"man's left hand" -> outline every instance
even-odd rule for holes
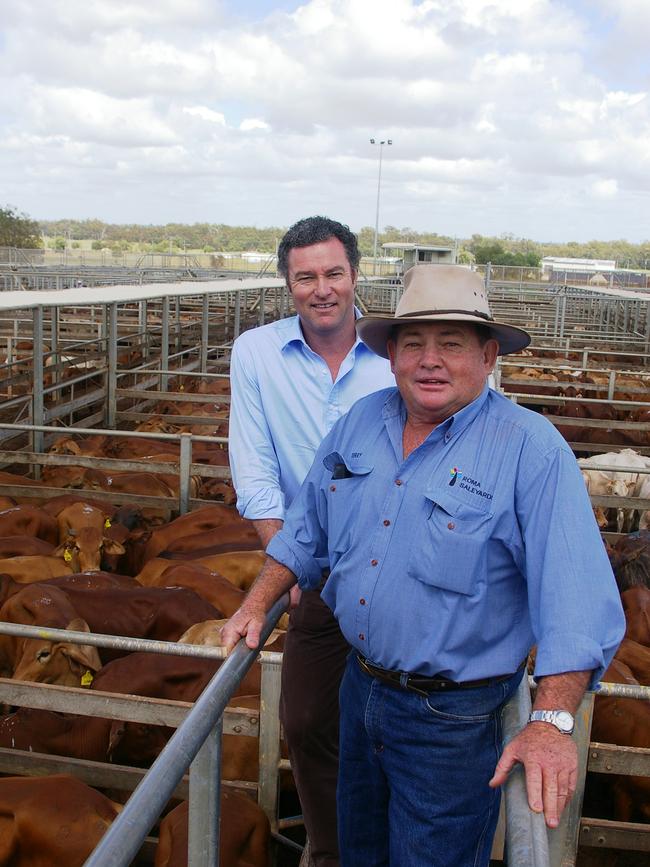
[[[565,807],[575,791],[577,779],[577,749],[572,737],[559,732],[550,723],[536,722],[527,725],[505,748],[489,785],[494,788],[504,784],[509,773],[517,762],[524,765],[528,800],[531,810],[538,813],[543,811],[548,828],[556,828]]]

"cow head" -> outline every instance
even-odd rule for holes
[[[125,554],[125,548],[121,543],[105,535],[103,529],[101,530],[96,527],[81,527],[75,530],[73,527],[68,530],[68,536],[62,544],[52,552],[52,556],[62,557],[74,572],[84,572],[101,571],[102,555],[117,556]]]
[[[86,673],[98,671],[102,664],[96,648],[89,645],[82,645],[64,641],[53,641],[40,639],[23,639],[22,650],[12,675],[13,679],[69,686],[80,686]],[[88,624],[82,618],[75,618],[68,623],[66,630],[90,632]]]

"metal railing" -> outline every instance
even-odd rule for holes
[[[141,847],[148,833],[181,781],[186,770],[191,766],[189,790],[189,854],[191,867],[213,867],[218,864],[219,838],[221,736],[224,712],[237,687],[258,656],[258,651],[249,649],[241,640],[232,653],[226,658],[132,794],[123,810],[86,863],[89,867],[129,865]],[[223,659],[225,655],[222,648],[189,645],[4,623],[0,624],[1,634],[71,642],[130,651],[146,651],[178,656]],[[258,800],[269,816],[273,828],[277,804],[277,776],[279,765],[279,724],[263,726],[263,707],[266,702],[267,715],[276,718],[279,701],[279,668],[281,654],[262,651],[263,668],[260,725],[261,756],[263,747],[274,768],[260,769],[260,780],[267,783],[258,787]],[[266,619],[260,642],[261,647],[288,606],[288,597],[284,596],[273,606]],[[68,712],[84,713],[83,704],[101,698],[101,693],[86,693],[80,696],[81,704]],[[268,751],[265,741],[276,741],[276,749]],[[31,705],[43,707],[43,703],[32,698]],[[154,720],[161,723],[160,712],[154,711]],[[147,714],[140,709],[137,715],[144,721]],[[110,715],[107,707],[102,707],[101,715]],[[78,701],[79,690],[73,690],[73,698]],[[86,714],[95,715],[97,710],[85,710]],[[0,694],[7,692],[8,687],[3,684]],[[116,709],[115,717],[120,718],[121,709]],[[14,702],[15,696],[4,696]]]

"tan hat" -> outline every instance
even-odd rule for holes
[[[387,342],[394,325],[425,322],[458,322],[486,326],[499,344],[499,355],[516,352],[526,347],[532,338],[523,329],[495,322],[490,312],[483,278],[477,273],[461,266],[424,264],[414,266],[407,271],[404,277],[404,292],[397,306],[394,317],[383,314],[364,316],[356,321],[357,332],[365,344],[378,355],[388,359]]]

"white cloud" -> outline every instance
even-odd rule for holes
[[[610,199],[616,197],[618,190],[618,183],[616,179],[609,178],[596,181],[592,184],[591,190],[594,196],[605,199]]]
[[[338,216],[356,227],[373,223],[378,152],[368,144],[369,137],[391,137],[395,144],[384,152],[381,222],[458,234],[514,232],[540,238],[608,236],[650,237],[650,226],[640,218],[639,198],[650,191],[650,114],[644,45],[650,35],[650,5],[640,0],[597,0],[592,4],[556,0],[303,0],[258,14],[247,6],[245,21],[233,0],[69,0],[44,4],[38,0],[14,0],[6,9],[0,55],[0,185],[6,198],[36,217],[95,215],[117,221],[209,220],[283,225],[316,209]],[[632,70],[624,69],[625,44],[637,51]]]

